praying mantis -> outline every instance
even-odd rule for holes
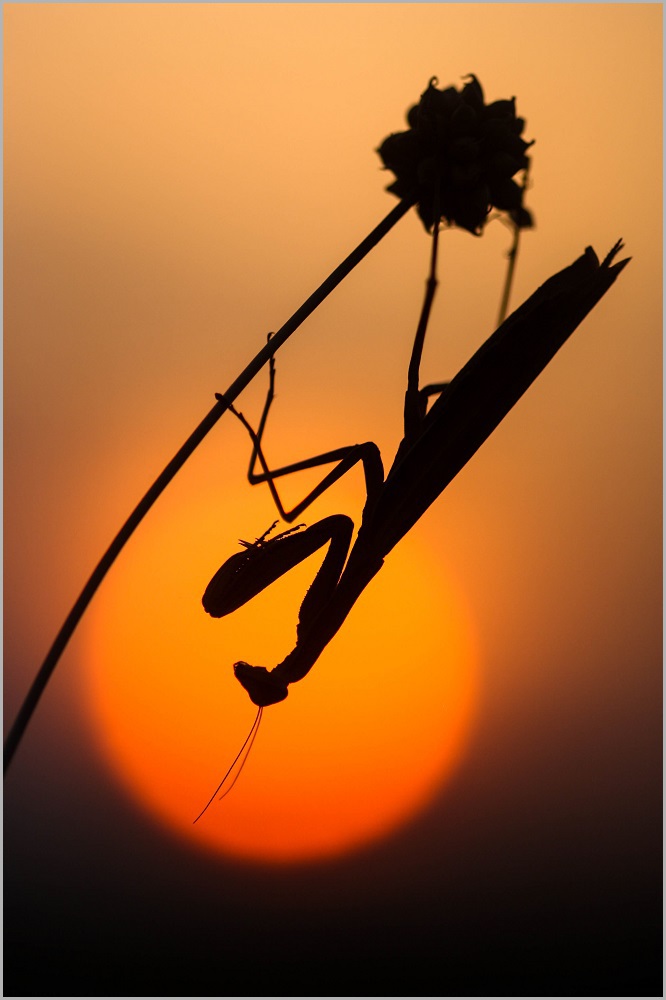
[[[307,527],[299,525],[270,536],[274,526],[227,560],[214,575],[202,596],[205,610],[216,619],[232,613],[317,550],[327,545],[326,555],[300,607],[294,648],[273,670],[239,661],[234,666],[235,675],[258,709],[257,718],[237,760],[254,737],[264,708],[286,699],[290,685],[304,678],[345,620],[362,592],[381,568],[388,554],[462,469],[616,279],[629,260],[615,261],[623,245],[619,240],[601,262],[590,246],[574,263],[546,281],[516,312],[505,318],[520,229],[533,223],[522,203],[529,167],[528,142],[521,138],[525,122],[516,115],[515,98],[487,103],[478,79],[470,73],[460,91],[452,87],[439,90],[435,76],[407,115],[408,131],[390,134],[376,151],[396,179],[387,189],[401,200],[286,321],[203,418],[131,512],[93,570],[57,634],[24,699],[3,747],[6,773],[47,684],[69,640],[110,567],[147,512],[222,415],[230,409],[244,425],[252,441],[249,482],[267,484],[281,518],[289,524],[360,461],[365,475],[366,499],[355,541],[353,520],[344,514],[331,515]],[[432,237],[430,269],[408,370],[404,409],[404,434],[387,475],[377,446],[371,442],[348,446],[271,471],[261,445],[274,394],[276,353],[286,340],[413,206]],[[497,329],[450,382],[420,386],[420,364],[435,291],[438,240],[441,220],[480,236],[493,207],[511,219],[515,234]],[[284,509],[275,481],[297,471],[336,463],[315,488],[291,510]],[[269,388],[257,432],[233,405],[238,395],[268,362]],[[522,187],[512,178],[522,171]]]
[[[328,516],[308,527],[300,525],[268,538],[272,528],[225,562],[209,582],[202,600],[205,611],[219,619],[240,607],[325,544],[327,553],[300,607],[295,646],[273,670],[240,661],[234,664],[234,674],[259,710],[251,733],[227,775],[255,736],[263,708],[285,700],[289,686],[303,679],[342,625],[362,592],[382,567],[385,558],[483,444],[617,278],[631,258],[615,261],[624,244],[619,239],[601,262],[590,246],[578,259],[545,282],[516,311],[506,318],[450,382],[419,386],[419,372],[428,321],[436,289],[437,225],[426,292],[410,358],[404,407],[404,435],[386,477],[379,450],[373,442],[351,445],[271,471],[262,449],[262,439],[274,395],[275,359],[270,360],[268,393],[256,433],[240,411],[229,407],[244,425],[253,443],[248,477],[251,484],[267,483],[281,518],[289,524],[359,461],[363,465],[366,499],[356,540],[351,546],[354,524],[344,513]],[[295,472],[334,462],[338,463],[302,501],[290,510],[284,508],[274,481]]]

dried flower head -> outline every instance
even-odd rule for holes
[[[450,87],[441,90],[437,88],[438,79],[434,76],[417,104],[406,114],[410,130],[389,135],[377,150],[385,167],[394,172],[396,180],[386,189],[401,198],[410,197],[417,201],[419,214],[428,232],[441,219],[480,236],[492,207],[507,212],[520,228],[532,226],[532,216],[522,205],[523,187],[513,179],[516,173],[527,170],[529,163],[526,151],[532,143],[521,138],[525,121],[516,116],[515,98],[486,104],[482,88],[477,78],[470,74],[461,90]]]

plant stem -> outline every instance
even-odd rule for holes
[[[514,274],[519,245],[520,231],[520,227],[514,224],[514,235],[512,244],[508,254],[508,265],[498,318],[497,328],[503,323],[507,315]]]
[[[44,690],[67,644],[104,577],[134,531],[160,495],[189,457],[231,404],[288,338],[354,268],[367,255],[414,204],[416,199],[404,198],[324,281],[273,336],[223,394],[216,394],[216,403],[187,439],[131,513],[96,566],[60,629],[27,694],[4,744],[4,772],[6,773]]]
[[[508,253],[508,265],[498,318],[497,327],[501,326],[507,315],[515,268],[519,245],[521,227],[517,222],[513,222],[514,232],[512,245]],[[529,162],[523,173],[521,202],[527,190],[529,179]]]

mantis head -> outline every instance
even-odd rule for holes
[[[253,666],[243,661],[234,664],[234,673],[239,682],[248,693],[252,702],[259,707],[263,707],[283,701],[288,695],[287,685],[276,677],[274,673],[263,667]]]

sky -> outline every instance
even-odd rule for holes
[[[60,624],[113,534],[177,448],[274,331],[395,204],[376,150],[435,76],[444,87],[476,73],[489,101],[515,95],[533,160],[527,201],[537,225],[522,237],[512,306],[592,245],[601,258],[621,236],[632,263],[512,412],[392,555],[322,659],[282,705],[266,711],[251,759],[232,794],[192,825],[250,729],[254,713],[230,671],[237,658],[273,666],[293,645],[298,605],[322,554],[224,622],[209,620],[198,603],[209,578],[242,540],[257,539],[276,518],[268,492],[247,483],[248,439],[227,414],[164,494],[114,567],[57,669],[9,772],[5,788],[5,995],[221,995],[239,983],[255,994],[656,995],[660,980],[661,712],[662,28],[659,4],[9,4],[4,5],[5,722],[9,725]],[[271,461],[286,463],[349,443],[376,441],[388,467],[399,442],[407,364],[424,289],[430,242],[411,211],[278,353],[277,396],[265,442]],[[421,371],[425,383],[449,379],[494,329],[511,234],[494,221],[480,239],[454,229],[441,234],[438,290]],[[302,516],[308,523],[340,511],[360,522],[363,480],[356,470]],[[267,388],[260,376],[238,403],[256,423]],[[294,504],[315,481],[308,473],[283,491]]]

